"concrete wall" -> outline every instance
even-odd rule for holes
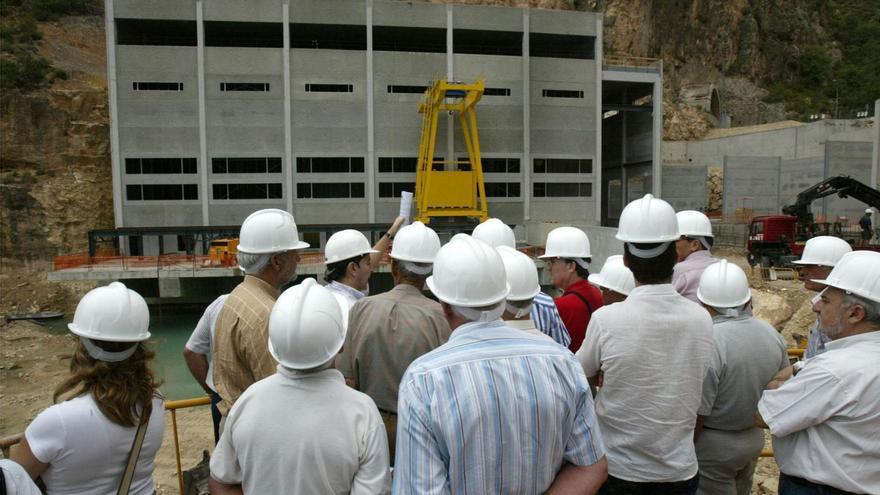
[[[825,159],[826,177],[842,175],[847,175],[867,185],[871,180],[871,164],[873,145],[869,142],[851,142],[829,141],[825,145],[826,152]],[[843,199],[836,196],[829,196],[822,201],[822,213],[831,219],[836,219],[840,217],[846,217],[849,223],[856,224],[867,206],[860,201],[850,198]]]
[[[793,204],[796,200],[799,193],[808,188],[824,180],[824,159],[820,157],[799,159],[782,160],[780,166],[779,211],[784,206]],[[818,214],[822,205],[818,202],[813,204],[813,213]]]
[[[701,210],[707,206],[707,166],[693,165],[686,163],[664,163],[662,182],[663,199],[670,203],[676,211],[687,210]]]
[[[778,212],[780,157],[758,157],[726,156],[724,160],[724,181],[723,214],[728,215],[733,215],[740,209],[748,210],[755,214],[769,214]]]

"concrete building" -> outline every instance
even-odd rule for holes
[[[649,192],[660,193],[661,72],[659,65],[602,60],[602,15],[582,12],[371,0],[154,0],[106,0],[106,15],[115,219],[117,227],[208,226],[236,225],[257,208],[275,207],[293,211],[299,224],[362,224],[391,221],[397,212],[400,190],[413,190],[421,121],[416,106],[425,88],[436,78],[466,81],[485,78],[487,90],[477,109],[490,214],[517,226],[524,239],[541,243],[549,221],[588,226],[613,225],[625,201]],[[155,237],[131,238],[120,247],[131,255],[191,250],[184,237],[170,235],[160,241]],[[437,155],[449,161],[467,155],[460,132],[449,121],[438,138]],[[326,237],[317,233],[307,240],[318,247]]]

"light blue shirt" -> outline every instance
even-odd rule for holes
[[[530,314],[531,319],[535,324],[536,328],[562,346],[568,348],[571,342],[570,335],[559,314],[555,303],[552,297],[542,291],[534,298]]]
[[[394,494],[444,494],[457,493],[528,494],[543,493],[548,489],[565,461],[579,466],[592,465],[605,455],[588,384],[579,363],[567,349],[545,339],[508,327],[501,320],[465,324],[455,329],[448,342],[413,362],[402,379],[399,392],[396,455],[393,489]]]

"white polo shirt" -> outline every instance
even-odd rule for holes
[[[216,392],[213,381],[213,373],[212,354],[215,326],[217,318],[229,294],[223,294],[217,298],[207,307],[186,344],[185,347],[191,351],[206,356],[208,363],[208,368],[205,382],[209,388]]]
[[[277,373],[253,384],[241,395],[230,410],[224,430],[210,461],[211,476],[222,483],[241,484],[245,493],[328,493],[381,494],[390,492],[390,465],[385,428],[376,406],[368,396],[346,386],[342,374],[334,369],[310,373],[303,373],[278,366]]]
[[[773,435],[773,448],[781,473],[856,493],[880,493],[880,330],[827,342],[824,353],[807,360],[801,371],[777,389],[765,391],[758,405],[758,409]]]
[[[596,397],[596,411],[606,448],[610,475],[625,480],[639,482],[671,482],[688,480],[697,474],[698,466],[693,439],[693,432],[702,393],[702,385],[713,352],[712,321],[707,310],[678,294],[671,284],[637,286],[625,301],[602,307],[593,314],[577,357],[589,378],[604,372],[603,386]]]

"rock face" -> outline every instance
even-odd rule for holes
[[[50,89],[25,95],[7,94],[0,99],[0,169],[4,186],[0,192],[3,206],[0,216],[0,244],[4,257],[25,258],[45,258],[53,255],[82,251],[87,247],[87,230],[113,226],[112,195],[106,91],[90,89]]]

